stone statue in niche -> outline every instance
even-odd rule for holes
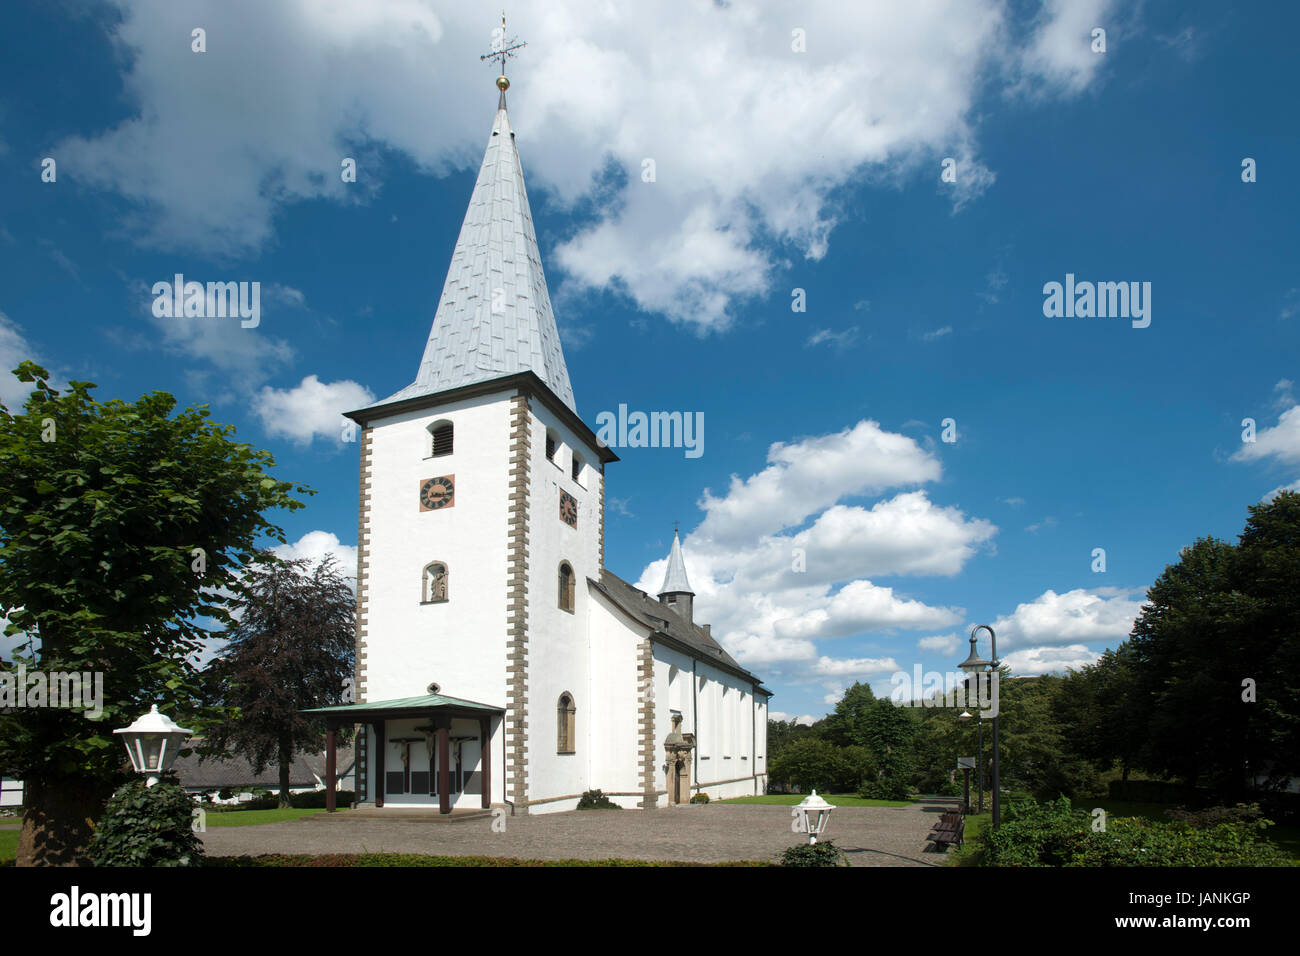
[[[429,566],[426,570],[428,582],[427,602],[432,603],[448,601],[448,577],[446,565],[436,563]]]

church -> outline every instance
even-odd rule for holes
[[[355,772],[359,806],[438,808],[441,812],[500,807],[523,814],[573,810],[584,791],[599,789],[622,807],[651,809],[686,802],[701,792],[713,799],[765,793],[768,690],[725,651],[696,616],[681,542],[674,536],[665,577],[657,595],[646,594],[605,568],[605,469],[619,459],[579,416],[551,306],[506,100],[509,83],[502,70],[496,115],[416,378],[406,389],[346,415],[359,426],[360,456],[355,703],[314,710],[327,718],[331,802],[335,735],[340,725],[358,726]]]

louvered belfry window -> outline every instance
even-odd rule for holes
[[[436,425],[432,430],[432,456],[437,457],[449,455],[453,453],[453,438],[454,432],[453,425],[449,422]]]

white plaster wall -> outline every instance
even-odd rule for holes
[[[698,713],[697,745],[698,751],[692,783],[695,790],[702,790],[715,799],[761,793],[765,762],[756,760],[756,754],[763,752],[764,743],[753,735],[756,725],[765,737],[765,722],[756,724],[752,683],[703,661],[696,660],[695,665],[696,706]],[[683,729],[690,720],[683,709]],[[688,658],[683,673],[690,678]],[[692,685],[689,681],[685,685],[688,694]],[[684,707],[691,707],[688,698]]]
[[[631,620],[595,588],[589,588],[588,621],[591,668],[587,693],[591,703],[592,732],[587,743],[589,788],[598,788],[607,793],[637,793],[640,789],[640,767],[639,704],[637,700],[639,644],[649,631]],[[623,805],[635,807],[640,797],[610,798]]]
[[[605,788],[589,765],[593,741],[605,731],[593,717],[599,709],[591,693],[589,631],[590,597],[585,582],[588,577],[599,578],[599,520],[601,476],[597,451],[565,426],[539,399],[530,401],[532,411],[528,556],[529,577],[528,712],[528,791],[530,800],[579,794],[593,787]],[[567,755],[557,754],[557,702],[565,691],[574,696],[576,753]],[[575,576],[573,613],[558,608],[558,573],[562,559],[572,566]],[[578,503],[578,522],[576,530],[559,517],[559,491],[567,491]],[[587,462],[580,482],[570,477],[571,458],[575,447]],[[545,457],[547,429],[557,432],[559,443],[553,462]],[[539,805],[536,813],[565,808],[561,803]],[[634,707],[634,680],[626,692],[627,707]]]
[[[506,705],[506,564],[511,392],[505,391],[390,417],[373,426],[368,555],[366,666],[361,701],[368,702],[423,695],[431,682],[438,682],[444,694],[502,707]],[[422,481],[441,475],[455,475],[455,501],[452,507],[421,513],[418,496]],[[423,568],[433,560],[445,561],[449,570],[448,602],[421,605]],[[432,459],[428,425],[446,418],[454,427],[454,454]],[[504,776],[499,765],[493,775],[493,800],[504,798]]]

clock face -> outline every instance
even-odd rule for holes
[[[576,499],[567,493],[561,490],[560,495],[559,511],[561,519],[572,527],[576,528],[578,513],[578,507]]]
[[[454,476],[450,475],[427,479],[420,483],[419,498],[421,512],[441,509],[454,506]]]

